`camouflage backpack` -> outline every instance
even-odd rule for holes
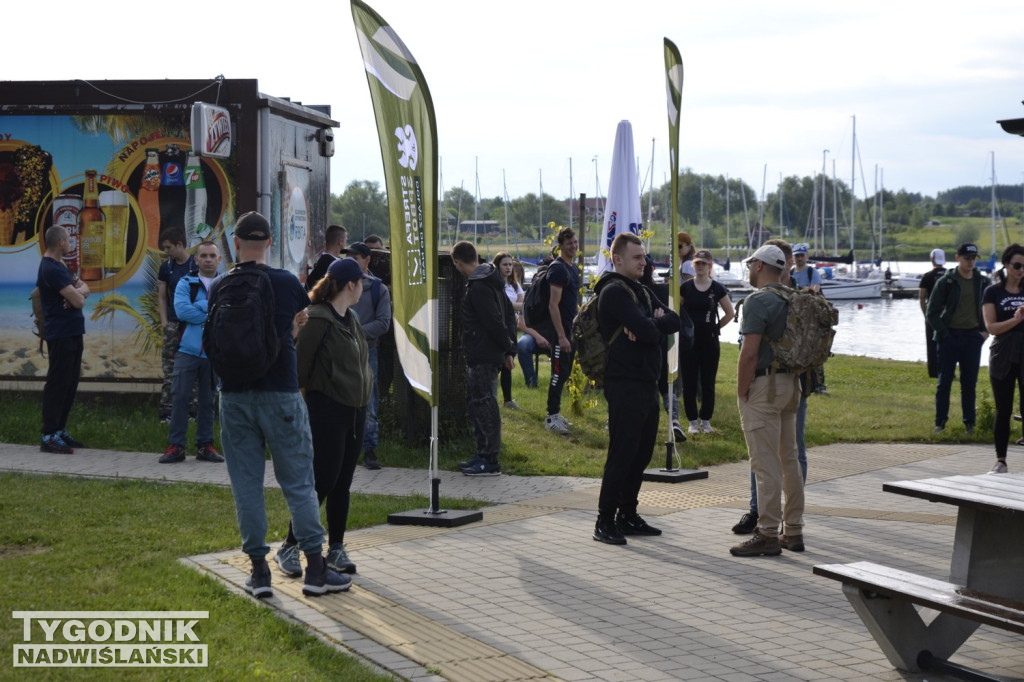
[[[572,334],[573,344],[576,354],[576,362],[587,377],[599,385],[603,380],[607,363],[608,348],[623,331],[622,325],[616,329],[607,343],[600,332],[598,317],[598,295],[593,295],[579,310],[572,324]],[[638,306],[640,302],[631,288],[623,283],[613,280],[607,286],[618,286],[626,289]]]
[[[823,365],[832,354],[831,349],[835,333],[834,327],[838,322],[838,311],[824,295],[807,287],[791,288],[783,286],[773,286],[760,289],[772,292],[787,302],[788,306],[785,331],[778,341],[766,336],[773,353],[772,372],[784,367],[797,375]]]

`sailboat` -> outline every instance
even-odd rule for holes
[[[831,300],[855,300],[881,298],[885,281],[879,276],[875,278],[860,278],[849,275],[823,278],[822,293]],[[851,262],[851,267],[857,268],[853,250],[856,199],[855,194],[855,173],[857,153],[856,136],[856,116],[853,120],[851,184],[850,188],[851,196],[849,234],[850,251],[848,257]],[[823,152],[821,213],[821,228],[822,242],[824,242],[825,228],[825,160]],[[835,219],[836,250],[838,250],[838,218]],[[846,258],[828,257],[836,262],[843,262]],[[821,258],[810,258],[810,260],[821,262]],[[838,202],[834,199],[834,213]]]

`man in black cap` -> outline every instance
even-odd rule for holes
[[[390,294],[380,279],[370,273],[369,269],[372,253],[371,249],[365,242],[356,242],[341,251],[358,263],[364,275],[362,282],[363,291],[358,303],[353,307],[359,317],[369,349],[369,361],[373,376],[373,390],[369,403],[366,408],[366,419],[363,440],[363,463],[367,469],[376,470],[381,468],[376,452],[379,436],[377,412],[379,394],[378,387],[378,374],[379,366],[378,349],[380,340],[390,328],[392,311]]]
[[[990,281],[975,268],[978,252],[977,245],[963,242],[956,251],[957,266],[938,279],[927,303],[927,322],[934,330],[938,359],[938,380],[935,403],[936,411],[934,433],[939,434],[945,427],[949,412],[951,388],[958,364],[960,368],[962,419],[967,435],[973,435],[976,415],[975,404],[975,392],[982,346],[987,335],[982,314],[982,294]]]
[[[274,322],[280,346],[276,359],[263,376],[255,381],[230,381],[221,376],[220,419],[222,442],[225,452],[243,550],[251,559],[252,571],[244,587],[256,598],[272,597],[270,569],[265,558],[271,548],[266,544],[267,522],[264,495],[265,452],[270,450],[275,474],[291,513],[293,533],[307,560],[303,594],[313,596],[349,589],[351,579],[328,568],[322,554],[324,534],[314,482],[312,439],[306,405],[299,391],[296,354],[292,334],[293,318],[309,305],[309,297],[296,276],[285,270],[266,266],[267,252],[272,242],[270,225],[264,216],[254,211],[240,216],[235,225],[233,239],[239,268],[259,268],[269,278],[274,297]],[[213,318],[218,296],[225,281],[234,274],[230,273],[214,282],[209,294],[209,319]]]

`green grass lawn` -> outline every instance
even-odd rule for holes
[[[806,437],[808,445],[863,441],[930,442],[954,442],[966,439],[962,428],[954,426],[937,436],[933,436],[935,380],[928,378],[924,364],[839,355],[831,358],[825,368],[829,394],[809,397]],[[547,364],[540,363],[540,389],[526,389],[518,366],[513,372],[513,396],[520,410],[503,409],[502,470],[509,474],[600,477],[607,445],[605,400],[599,389],[585,391],[576,413],[569,390],[564,391],[562,412],[575,424],[569,437],[545,431]],[[93,448],[137,451],[154,458],[166,449],[167,427],[158,422],[155,398],[126,400],[83,396],[75,403],[68,429]],[[736,461],[747,456],[734,395],[738,346],[723,343],[718,379],[715,415],[712,422],[718,433],[693,437],[678,448],[685,466],[701,466]],[[34,444],[39,442],[39,395],[0,393],[0,442]],[[408,446],[392,429],[382,429],[378,453],[384,465],[426,469],[429,456],[427,445]],[[978,427],[975,442],[989,441],[993,408],[986,368],[982,368],[978,383]],[[474,453],[467,425],[465,436],[439,443],[440,467],[454,471],[456,463]],[[954,385],[949,424],[960,424],[958,385]],[[665,451],[659,446],[654,456],[660,459]],[[661,430],[667,435],[666,419],[662,419]]]
[[[209,611],[209,617],[195,628],[201,642],[208,645],[209,667],[204,669],[118,669],[118,679],[275,679],[371,681],[392,680],[329,646],[250,599],[230,594],[222,584],[178,563],[179,557],[237,548],[239,539],[230,489],[216,486],[0,474],[0,600],[8,612],[0,621],[0,676],[54,680],[110,679],[112,671],[102,668],[48,669],[37,671],[11,668],[12,644],[22,641],[21,621],[11,619],[10,610]],[[386,523],[387,514],[429,505],[426,498],[354,495],[349,529]],[[266,491],[271,541],[280,540],[287,531],[288,511],[279,489]],[[479,503],[445,499],[446,506],[453,508],[479,507]]]

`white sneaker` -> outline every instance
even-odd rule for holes
[[[544,426],[547,430],[564,435],[567,435],[569,432],[568,428],[561,420],[557,419],[558,415],[550,415],[545,418]]]
[[[700,426],[702,433],[710,434],[715,432],[713,428],[708,420],[702,420]]]
[[[558,421],[568,428],[573,424],[566,419],[559,413],[551,416]]]
[[[689,422],[688,431],[689,434],[697,434],[701,433],[699,423],[696,419]]]
[[[1003,474],[1008,473],[1008,468],[1006,462],[1002,460],[997,460],[996,464],[992,468],[988,473],[995,474]]]

